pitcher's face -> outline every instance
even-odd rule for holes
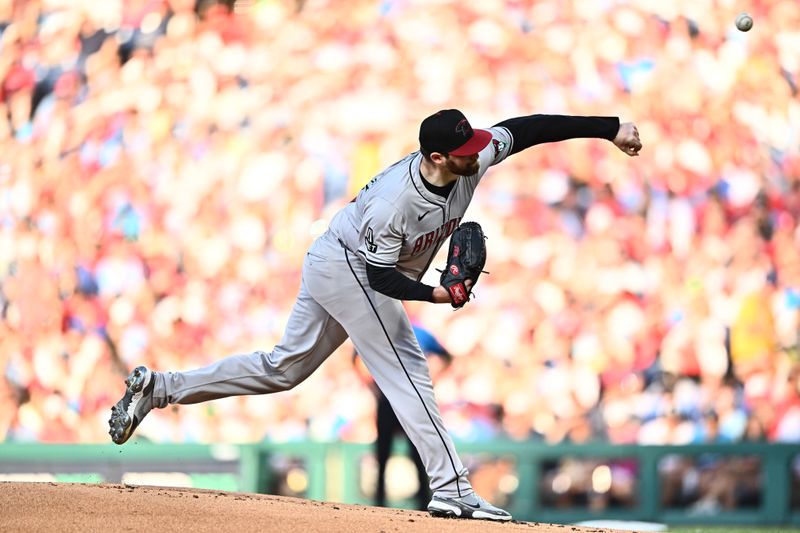
[[[446,167],[451,173],[462,176],[470,176],[476,174],[479,170],[478,153],[467,156],[457,156],[451,155],[447,156],[445,163]]]

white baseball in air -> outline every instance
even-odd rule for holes
[[[736,18],[735,22],[736,26],[740,31],[745,32],[749,31],[753,25],[753,21],[752,17],[748,14],[743,12],[739,14]]]

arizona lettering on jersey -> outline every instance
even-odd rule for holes
[[[430,247],[434,245],[438,248],[442,243],[446,239],[451,235],[458,225],[461,219],[460,217],[458,218],[454,218],[443,224],[434,231],[431,231],[417,237],[414,241],[414,246],[411,252],[412,255],[417,255],[426,252]]]
[[[370,264],[381,267],[394,267],[408,277],[419,280],[429,267],[433,258],[461,221],[472,199],[473,194],[482,177],[489,168],[505,159],[512,148],[513,139],[506,128],[488,128],[494,138],[479,154],[479,171],[474,175],[460,177],[446,199],[426,189],[420,174],[421,153],[413,152],[372,179],[358,194],[356,198],[338,213],[331,222],[329,231],[350,250]]]

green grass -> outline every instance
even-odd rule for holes
[[[792,527],[763,527],[735,526],[670,526],[669,533],[760,533],[800,533],[800,529]]]

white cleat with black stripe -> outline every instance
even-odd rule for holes
[[[498,521],[508,521],[512,519],[512,516],[504,510],[490,504],[474,493],[461,497],[447,497],[434,495],[427,508],[429,513],[435,517],[478,519]]]
[[[123,397],[112,408],[111,418],[109,420],[109,433],[116,444],[122,444],[128,440],[136,428],[146,415],[153,407],[154,372],[143,366],[135,368],[125,381],[126,391]]]

